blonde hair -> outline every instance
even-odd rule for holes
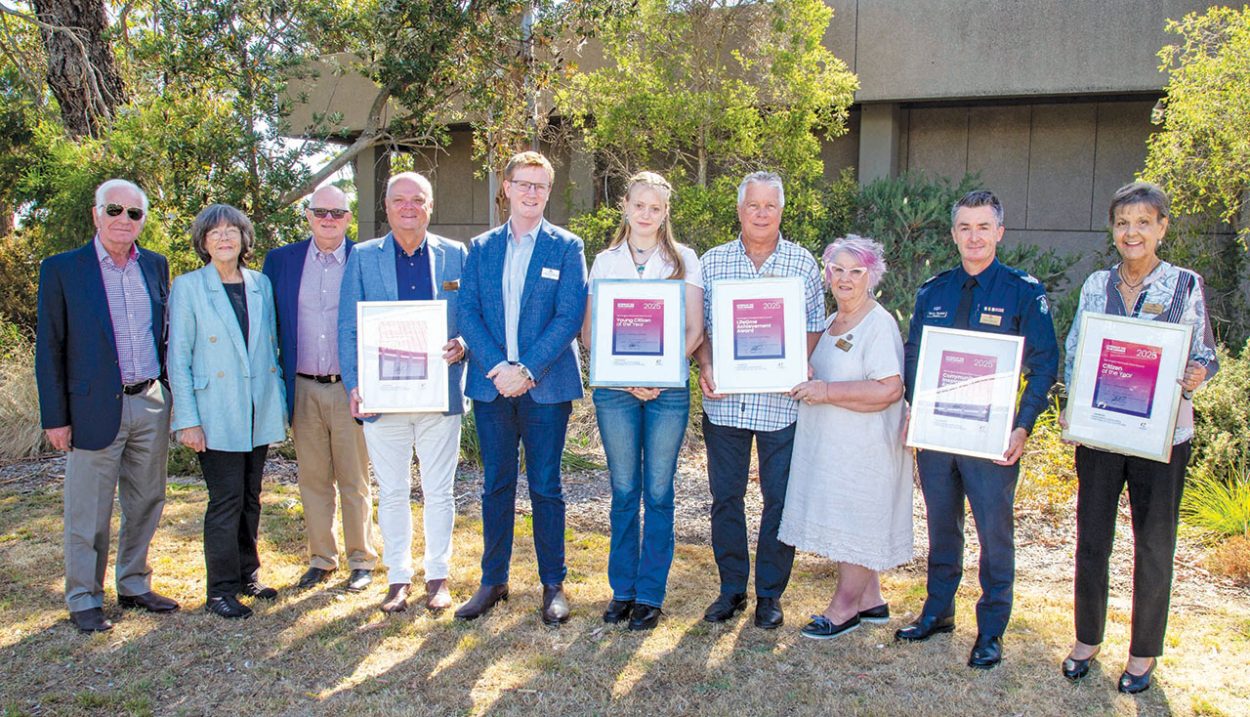
[[[553,166],[548,158],[536,151],[525,151],[514,155],[509,160],[503,172],[504,179],[510,181],[514,173],[518,168],[531,166],[544,168],[550,181],[554,184],[555,174]]]
[[[628,240],[631,230],[628,215],[628,201],[633,190],[638,186],[654,190],[663,196],[666,205],[670,202],[672,191],[671,185],[659,174],[648,171],[642,171],[632,176],[628,181],[625,193],[621,201],[622,209],[621,221],[608,248],[614,249]],[[668,279],[685,279],[685,268],[678,251],[678,246],[673,233],[666,207],[666,215],[658,228],[658,241],[660,250],[674,268]]]

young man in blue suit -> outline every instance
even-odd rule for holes
[[[152,591],[148,549],[164,507],[170,421],[169,395],[163,383],[169,272],[164,256],[136,246],[148,210],[148,198],[137,185],[115,178],[98,187],[92,212],[97,235],[81,248],[49,257],[41,264],[36,345],[36,372],[43,429],[55,450],[68,451],[64,489],[66,600],[73,623],[83,632],[108,631],[113,626],[103,613],[103,581],[107,566],[114,495],[119,494],[122,516],[115,571],[120,606],[165,613],[179,609],[178,603]]]
[[[388,592],[379,608],[386,614],[406,610],[412,576],[411,461],[415,443],[424,500],[425,574],[425,606],[432,611],[444,610],[452,604],[448,585],[455,511],[453,485],[459,454],[461,419],[465,409],[462,360],[466,352],[457,327],[457,302],[467,250],[463,244],[427,232],[434,195],[429,181],[419,173],[407,172],[390,177],[384,205],[391,232],[387,236],[358,244],[347,261],[339,305],[339,362],[353,417],[365,419],[364,435],[378,485],[378,521],[383,540],[383,562],[388,571]],[[444,360],[449,364],[447,413],[415,413],[361,414],[357,359],[357,303],[363,301],[393,301],[398,300],[446,300],[449,342],[442,347]]]
[[[459,324],[470,353],[466,393],[473,401],[484,470],[482,506],[484,542],[481,585],[472,598],[455,612],[458,619],[474,620],[508,597],[508,581],[513,535],[515,496],[518,474],[518,445],[525,445],[527,478],[533,509],[533,533],[542,588],[541,620],[555,626],[568,620],[569,608],[561,585],[566,573],[564,549],[565,509],[561,486],[560,463],[572,400],[583,397],[575,340],[585,311],[586,271],[582,240],[545,220],[543,214],[554,183],[554,171],[548,159],[536,152],[523,152],[511,158],[504,171],[504,190],[510,206],[509,222],[474,239],[464,273],[459,308]]]
[[[368,472],[368,460],[362,428],[351,416],[348,398],[341,386],[337,329],[340,290],[347,259],[355,244],[345,237],[351,215],[346,194],[334,185],[328,185],[312,193],[306,213],[312,238],[275,249],[266,255],[263,270],[273,286],[281,360],[286,387],[287,409],[298,460],[298,479],[306,529],[310,565],[296,585],[304,590],[328,579],[338,566],[338,549],[333,531],[337,500],[341,504],[344,545],[350,574],[345,588],[355,593],[368,587],[378,556],[373,544],[372,503]]]

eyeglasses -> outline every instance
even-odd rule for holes
[[[128,218],[134,221],[139,221],[143,219],[145,215],[145,211],[141,208],[137,207],[126,207],[122,205],[113,203],[101,206],[108,217],[119,217],[124,211]]]
[[[836,281],[841,279],[845,276],[849,276],[850,279],[857,281],[867,275],[868,271],[867,267],[858,267],[850,269],[846,269],[837,265],[831,265],[828,270],[832,280]]]
[[[207,232],[206,236],[207,241],[220,242],[230,240],[240,240],[242,237],[242,233],[238,228],[232,227],[227,228],[217,229]]]
[[[332,217],[336,220],[341,219],[349,213],[349,210],[343,209],[315,208],[309,208],[309,209],[317,219],[324,219],[328,217]]]
[[[533,192],[539,194],[544,194],[550,190],[551,185],[546,183],[538,183],[521,180],[507,180],[523,194],[527,194]]]

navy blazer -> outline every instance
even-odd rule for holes
[[[349,392],[358,386],[357,345],[357,303],[361,301],[398,301],[396,266],[396,247],[393,235],[389,235],[358,244],[347,263],[341,288],[338,323],[339,361],[345,390]],[[448,338],[453,339],[461,335],[457,323],[457,306],[467,249],[462,243],[427,233],[425,239],[431,262],[431,276],[434,283],[434,299],[446,301]],[[458,415],[465,413],[464,386],[464,359],[448,366],[448,411],[443,415]],[[435,347],[435,359],[441,361],[442,349]]]
[[[285,383],[288,421],[292,418],[295,398],[294,385],[298,354],[297,350],[298,324],[298,300],[304,266],[312,240],[308,239],[274,249],[267,254],[263,264],[262,273],[269,279],[273,289],[279,344],[279,355]],[[345,239],[345,262],[356,243]]]
[[[94,239],[83,247],[46,258],[40,266],[35,362],[42,428],[71,427],[72,447],[99,451],[113,442],[120,427],[122,403],[122,382],[113,327]],[[150,297],[153,338],[164,378],[169,282],[168,262],[163,255],[139,247],[137,260]]]
[[[519,360],[534,376],[536,385],[528,392],[535,402],[549,404],[573,400],[583,397],[581,374],[576,345],[586,306],[586,267],[582,239],[544,219],[537,234],[522,294],[518,338]],[[506,324],[502,281],[508,229],[506,223],[472,240],[462,283],[459,320],[460,329],[470,351],[466,394],[473,400],[492,401],[499,395],[494,383],[485,376],[495,365],[506,360]]]

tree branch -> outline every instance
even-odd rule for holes
[[[383,113],[391,95],[391,88],[382,88],[375,97],[369,111],[365,125],[357,139],[320,169],[299,185],[285,192],[278,200],[279,208],[287,207],[313,191],[324,181],[355,158],[359,153],[383,141],[381,121]]]

